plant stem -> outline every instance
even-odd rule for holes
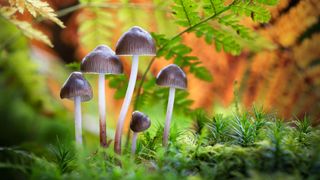
[[[164,130],[163,139],[163,146],[167,147],[166,146],[168,145],[168,141],[170,126],[172,115],[174,103],[175,93],[175,89],[174,87],[170,87],[169,94],[169,98],[167,107],[166,118]]]
[[[133,55],[132,60],[132,64],[131,71],[130,75],[129,82],[124,100],[124,101],[121,108],[116,130],[115,137],[114,149],[116,153],[121,154],[121,138],[124,122],[132,97],[136,81],[138,70],[139,56],[137,55]]]
[[[105,93],[105,74],[99,74],[98,91],[99,96],[98,94],[99,100],[98,98],[99,104],[99,118],[100,136],[100,144],[102,147],[106,147],[107,146],[106,135],[106,110]]]
[[[134,155],[136,150],[136,144],[138,133],[136,132],[133,133],[132,142],[131,151],[131,155]]]
[[[74,108],[75,124],[75,135],[76,143],[81,145],[82,143],[82,127],[81,110],[81,98],[80,96],[76,96],[75,98],[74,96],[74,102],[75,110]]]

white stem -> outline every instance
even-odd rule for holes
[[[114,149],[116,153],[121,154],[121,138],[124,122],[131,100],[134,90],[136,80],[138,71],[138,67],[139,57],[138,55],[133,55],[132,60],[132,64],[131,71],[130,75],[129,82],[124,100],[124,101],[121,108],[120,113],[118,120],[117,125],[115,136],[115,140]]]
[[[98,90],[99,98],[99,118],[100,136],[100,144],[102,147],[106,147],[107,143],[106,142],[106,110],[105,93],[105,74],[99,74]]]
[[[167,107],[166,118],[164,130],[163,139],[163,146],[167,146],[168,145],[168,141],[170,126],[172,115],[174,103],[175,93],[175,89],[174,87],[170,87],[169,94],[169,98]]]
[[[81,98],[80,96],[76,96],[75,98],[74,96],[74,104],[75,108],[74,112],[75,120],[75,133],[76,143],[78,144],[82,144],[82,127],[81,110]]]
[[[132,143],[131,150],[131,154],[134,155],[136,150],[136,143],[138,135],[138,133],[136,132],[133,133]]]

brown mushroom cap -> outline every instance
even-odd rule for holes
[[[130,124],[130,129],[135,132],[140,132],[144,131],[150,127],[151,123],[151,122],[148,116],[147,116],[141,112],[137,111],[134,111],[132,114],[132,118]]]
[[[116,49],[115,51],[117,55],[121,55],[126,56],[136,55],[155,56],[156,54],[156,48],[155,43],[151,35],[146,31],[140,27],[136,26],[134,26],[122,35],[118,41],[116,45]]]
[[[61,89],[60,94],[61,99],[66,98],[73,100],[74,97],[79,96],[81,97],[81,101],[90,101],[88,100],[92,99],[93,95],[91,87],[87,80],[84,78],[81,72],[74,72],[70,74],[70,75],[63,85]]]
[[[84,57],[81,63],[81,67],[80,67],[82,72],[91,73],[112,74],[121,74],[123,71],[123,66],[121,62],[112,49],[105,45],[99,45],[92,51],[87,55]]]
[[[170,64],[162,69],[158,74],[157,76],[156,83],[157,85],[167,87],[172,87],[180,89],[186,89],[187,87],[187,80],[186,75],[180,67],[174,64]]]

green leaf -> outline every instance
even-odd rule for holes
[[[66,67],[72,71],[79,71],[80,69],[80,63],[78,62],[71,62],[73,63],[66,64]]]
[[[80,25],[79,29],[78,30],[81,43],[87,48],[90,49],[94,49],[97,45],[102,44],[109,44],[113,35],[113,30],[115,26],[114,19],[112,13],[103,9],[98,8],[94,7],[88,8],[87,7],[85,13],[79,14],[79,18],[81,18]]]
[[[256,2],[267,5],[272,5],[270,6],[277,5],[279,1],[280,0],[256,0]]]
[[[204,5],[203,3],[203,7],[205,14],[206,15],[210,15],[217,14],[215,13],[222,11],[224,7],[223,0],[205,0],[203,1]]]
[[[249,2],[238,1],[240,2],[236,4],[231,6],[231,10],[236,14],[243,15],[250,17],[256,22],[265,23],[269,21],[271,17],[271,15],[269,11],[261,5],[253,3],[254,2]]]
[[[127,80],[126,76],[122,75],[119,75],[115,76],[107,76],[107,77],[109,80],[109,87],[113,88],[117,90],[114,95],[115,100],[116,99],[120,99],[124,97],[125,95],[128,83],[128,78]]]
[[[200,18],[198,14],[198,7],[195,1],[191,0],[174,0],[175,4],[172,8],[173,9],[173,13],[177,19],[176,22],[178,24],[185,27],[191,26],[195,24],[200,21]]]
[[[199,67],[193,68],[195,67],[191,66],[190,71],[192,73],[198,78],[205,81],[211,82],[213,78],[212,77],[212,76],[208,69],[204,67]]]

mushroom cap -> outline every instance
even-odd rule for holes
[[[149,56],[155,56],[156,54],[156,48],[155,43],[151,35],[146,31],[140,27],[136,26],[134,26],[122,35],[118,41],[116,45],[116,49],[115,51],[117,55],[128,56],[134,55]]]
[[[132,114],[132,118],[130,124],[130,129],[135,132],[140,132],[144,131],[150,127],[151,123],[151,122],[148,116],[143,113],[138,111],[134,111]]]
[[[157,85],[167,87],[172,87],[180,89],[186,89],[187,87],[187,80],[186,75],[180,67],[174,64],[170,64],[162,69],[158,74],[157,76],[156,83]]]
[[[83,76],[81,72],[74,72],[70,74],[70,75],[63,85],[60,91],[60,97],[61,99],[66,98],[73,100],[74,97],[79,96],[81,97],[81,101],[89,101],[93,96],[92,89],[90,85],[86,79]]]
[[[83,58],[80,68],[82,72],[89,73],[114,74],[119,74],[123,73],[123,66],[121,62],[112,49],[105,45],[99,45],[92,51]]]

